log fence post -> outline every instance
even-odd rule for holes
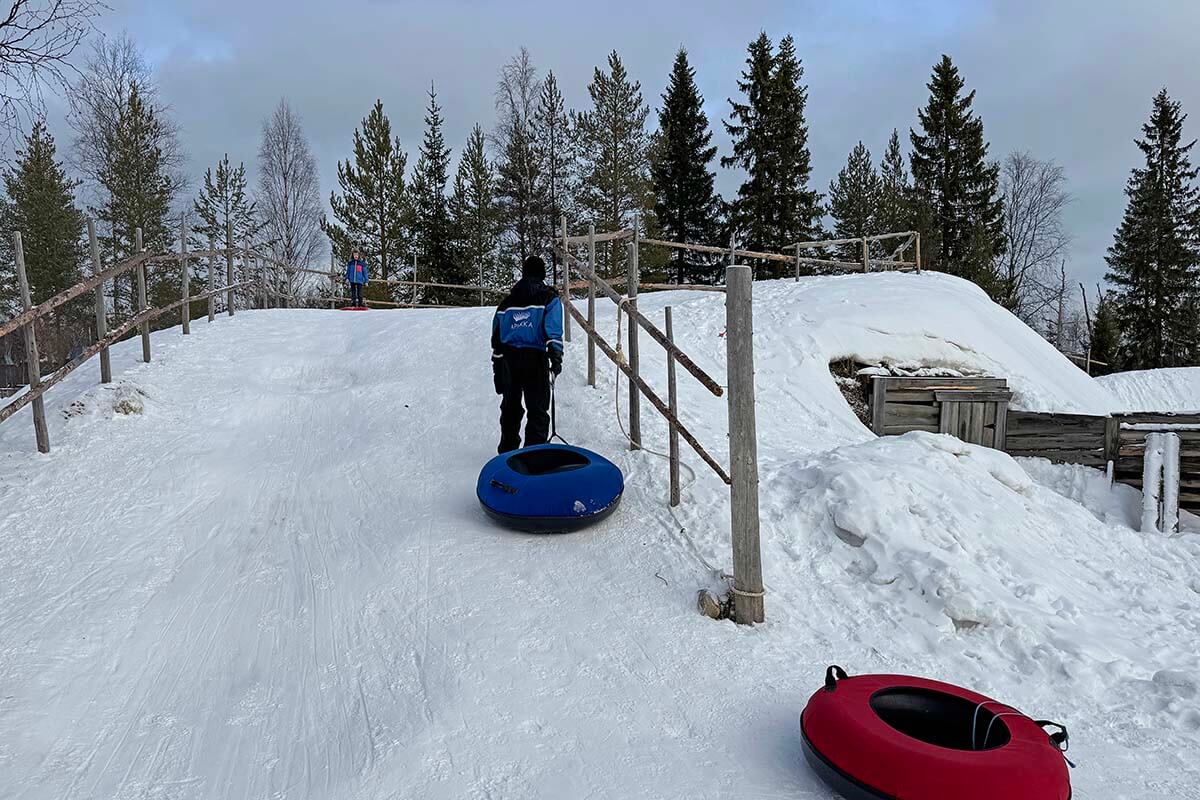
[[[798,282],[801,276],[801,248],[800,244],[796,244],[795,267],[795,281]]]
[[[226,287],[227,315],[232,318],[235,314],[234,299],[234,291],[232,287],[234,283],[234,256],[232,232],[232,225],[231,221],[227,221],[226,230]]]
[[[668,420],[669,430],[669,450],[670,506],[675,507],[680,504],[680,464],[678,427],[675,421],[678,416],[678,406],[676,382],[676,365],[673,351],[669,347],[666,351],[667,358],[668,404],[672,417]],[[668,305],[665,309],[665,334],[668,341],[674,346],[672,318],[672,307]]]
[[[213,323],[215,316],[215,308],[216,296],[212,292],[216,288],[215,281],[216,271],[214,270],[215,256],[215,249],[213,236],[210,229],[208,237],[208,246],[209,254],[206,260],[207,266],[206,278],[209,295],[207,302],[207,312],[208,322]]]
[[[640,396],[636,380],[640,377],[639,338],[639,325],[634,314],[637,309],[637,293],[639,277],[638,252],[635,221],[635,230],[634,241],[627,244],[627,304],[630,310],[628,317],[628,363],[635,380],[630,381],[629,392],[629,426],[630,450],[637,450],[641,448],[640,422]]]
[[[915,254],[914,258],[915,270],[917,274],[920,274],[922,269],[921,260],[921,241],[920,232],[916,232],[915,241]]]
[[[36,320],[32,320],[22,327],[27,363],[27,377],[30,391],[34,390],[40,382],[40,355],[37,347],[35,330]],[[21,232],[14,232],[14,249],[16,269],[23,310],[28,312],[33,306],[24,257]],[[32,412],[37,448],[40,453],[48,453],[50,448],[43,397],[37,397],[32,402]]]
[[[181,308],[181,326],[183,335],[190,335],[190,268],[187,254],[188,252],[187,244],[188,230],[185,218],[181,217],[180,263],[181,267],[181,298],[183,302]]]
[[[95,310],[97,341],[104,339],[107,335],[106,305],[104,295],[104,283],[102,282],[95,288]],[[88,219],[87,226],[94,275],[103,272],[98,240],[96,233],[94,220]],[[100,352],[101,383],[111,383],[111,366],[109,349],[105,346]]]
[[[732,265],[726,269],[726,327],[730,464],[731,527],[734,570],[733,600],[735,621],[742,625],[764,621],[764,598],[760,546],[759,489],[755,410],[753,339],[753,276],[749,267]]]
[[[145,312],[148,308],[147,291],[146,266],[143,261],[137,268],[138,303],[137,308],[139,313]],[[151,359],[150,325],[148,320],[139,325],[142,348],[143,363],[149,363]],[[142,255],[144,251],[142,228],[138,227],[135,231],[135,250],[137,255]]]
[[[595,368],[596,364],[596,343],[589,335],[587,349],[587,375],[588,385],[594,388],[596,384]],[[595,228],[594,222],[589,224],[588,243],[589,267],[593,275],[598,274],[596,265]],[[589,277],[588,284],[588,293],[587,316],[588,325],[593,329],[595,328],[595,282]],[[564,264],[567,260],[564,255]]]
[[[866,273],[870,271],[869,248],[869,242],[865,235],[862,239],[862,256],[863,272]]]
[[[565,342],[571,342],[571,318],[565,307],[571,302],[569,283],[569,261],[567,257],[569,249],[566,214],[561,216],[561,230],[563,255],[562,264],[561,295],[560,299],[563,307],[563,333]]]

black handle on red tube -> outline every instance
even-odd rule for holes
[[[845,670],[841,667],[837,665],[832,665],[827,668],[825,680],[825,691],[831,692],[836,689],[837,680],[845,680],[848,676]]]

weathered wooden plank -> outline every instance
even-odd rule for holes
[[[966,436],[964,440],[972,443],[984,445],[984,419],[985,403],[979,402],[971,402],[966,404],[968,406],[969,420],[966,430]]]
[[[1012,392],[981,389],[957,389],[951,390],[940,389],[932,391],[937,402],[984,402],[1011,401]]]
[[[1016,449],[1040,448],[1044,449],[1059,448],[1072,448],[1104,450],[1104,441],[1103,432],[1097,433],[1076,433],[1042,434],[1031,435],[1026,433],[1009,431],[1007,438],[1008,448]]]
[[[922,377],[897,376],[883,376],[888,385],[889,392],[893,389],[913,389],[929,391],[937,389],[954,389],[973,388],[982,390],[1001,389],[1007,389],[1006,379],[1002,378],[976,377]]]
[[[937,433],[941,432],[938,425],[904,425],[900,426],[886,426],[882,435],[900,435],[912,431],[923,431],[931,433]]]
[[[938,406],[929,405],[884,403],[883,417],[885,425],[897,425],[909,421],[920,421],[935,425],[941,413]]]
[[[995,404],[995,419],[994,426],[993,445],[996,449],[1005,450],[1007,446],[1007,441],[1008,431],[1007,427],[1008,413],[1008,403],[1003,400]]]
[[[959,427],[960,404],[952,403],[947,403],[940,406],[939,425],[939,432],[953,435],[957,435]]]
[[[873,383],[878,382],[885,386],[887,402],[906,403],[921,403],[932,404],[936,402],[933,391],[925,390],[894,389],[888,386],[885,379],[880,376],[873,376]]]
[[[871,408],[872,416],[872,431],[877,435],[883,435],[886,424],[886,384],[876,376],[871,380],[872,390]]]
[[[1115,414],[1113,416],[1123,423],[1137,424],[1142,423],[1187,424],[1200,424],[1200,414],[1187,412],[1183,413],[1169,412],[1136,412]]]

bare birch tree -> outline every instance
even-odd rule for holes
[[[542,87],[527,48],[523,48],[501,68],[495,96],[495,105],[498,117],[495,131],[491,138],[497,153],[497,195],[500,205],[505,232],[503,250],[512,266],[517,266],[527,255],[544,252],[551,232],[546,227],[545,208],[534,124],[538,99]]]
[[[69,58],[86,36],[93,31],[93,22],[106,7],[100,0],[10,0],[8,10],[0,19],[0,121],[9,137],[21,125],[24,117],[41,117],[43,109],[43,91],[47,86],[64,91],[68,86]]]
[[[1004,201],[1003,228],[1008,245],[999,265],[1002,290],[998,301],[1028,323],[1038,320],[1044,312],[1058,302],[1062,294],[1060,275],[1056,267],[1069,246],[1070,240],[1062,222],[1062,214],[1071,198],[1064,189],[1065,179],[1063,168],[1051,161],[1042,161],[1025,152],[1013,152],[1002,163],[1001,182]]]
[[[322,213],[317,165],[299,119],[284,98],[263,126],[259,152],[259,192],[256,198],[264,226],[265,243],[277,260],[294,267],[318,268],[317,260],[324,255],[324,236],[321,229]],[[296,273],[286,270],[270,270],[276,290],[288,295],[296,295],[305,282]]]

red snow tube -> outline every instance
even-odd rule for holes
[[[805,757],[815,772],[848,800],[1069,800],[1071,791],[1064,752],[1068,743],[1067,729],[1057,723],[1033,720],[1011,707],[957,686],[923,678],[892,675],[866,675],[849,678],[840,667],[830,666],[824,687],[815,692],[801,715],[801,736]]]

